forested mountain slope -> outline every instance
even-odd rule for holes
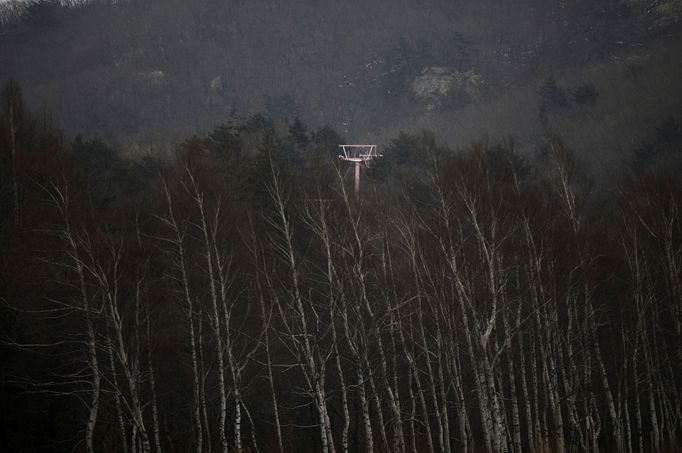
[[[328,123],[354,139],[383,140],[398,129],[432,128],[457,146],[486,135],[515,137],[522,150],[533,151],[549,127],[564,135],[584,155],[592,156],[598,147],[608,162],[626,147],[631,150],[669,116],[680,117],[680,75],[674,55],[679,52],[679,2],[529,0],[521,4],[490,0],[480,1],[460,0],[336,2],[331,0],[278,2],[265,0],[247,2],[162,0],[136,0],[128,2],[98,2],[72,9],[52,3],[34,3],[17,19],[6,22],[0,35],[0,81],[13,77],[22,85],[31,105],[54,113],[68,132],[100,136],[123,145],[160,142],[225,122],[233,113],[248,114],[262,111],[274,118],[297,115],[316,125]],[[553,75],[570,102],[543,113],[543,86]],[[597,92],[574,103],[570,92],[583,86]],[[620,140],[603,139],[597,130],[606,130]]]

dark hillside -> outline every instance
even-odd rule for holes
[[[21,83],[31,104],[52,110],[68,132],[99,136],[121,144],[160,142],[222,123],[235,111],[247,114],[263,111],[273,118],[297,115],[315,124],[330,124],[352,138],[391,136],[394,128],[429,128],[449,137],[452,144],[459,145],[481,137],[481,130],[501,136],[516,135],[523,149],[530,152],[542,138],[540,86],[553,73],[562,87],[571,91],[586,83],[597,90],[596,115],[589,114],[596,128],[604,126],[637,142],[667,117],[680,115],[680,90],[669,87],[681,84],[673,55],[679,52],[679,7],[675,1],[652,4],[635,1],[527,1],[520,4],[491,0],[479,1],[460,0],[339,2],[330,0],[277,2],[264,0],[248,2],[157,0],[139,0],[114,4],[93,4],[72,9],[45,2],[32,5],[19,20],[6,23],[0,35],[0,81],[13,77]],[[602,146],[598,139],[585,143],[571,117],[573,111],[588,112],[592,101],[549,112],[550,122],[565,131],[585,155],[590,153],[581,147]],[[659,110],[650,113],[633,127],[632,118],[614,123],[611,117],[623,115],[624,106],[610,95],[616,90],[635,105],[624,107],[630,111],[653,103]],[[609,144],[609,161],[623,144]],[[633,91],[646,99],[628,98]],[[669,80],[658,83],[663,72]]]

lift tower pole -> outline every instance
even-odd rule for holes
[[[360,165],[369,166],[370,161],[376,157],[382,156],[377,153],[377,145],[339,145],[343,153],[338,156],[341,160],[353,163],[354,167],[354,190],[355,198],[358,199],[360,191]]]

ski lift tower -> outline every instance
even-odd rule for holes
[[[360,165],[369,166],[370,161],[376,157],[382,157],[377,152],[377,145],[351,145],[346,144],[342,145],[339,145],[343,153],[338,156],[341,160],[354,163],[354,189],[355,197],[358,198],[360,189]]]

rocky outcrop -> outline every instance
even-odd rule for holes
[[[462,72],[450,67],[434,67],[424,68],[421,72],[414,80],[412,84],[412,91],[419,98],[435,106],[439,105],[445,100],[454,96],[462,96],[470,100],[475,100],[481,95],[481,91],[485,83],[484,78],[473,70]]]
[[[654,13],[658,15],[656,22],[659,25],[664,25],[674,23],[679,23],[682,19],[682,0],[629,0],[629,4],[634,7],[641,9],[647,14]]]

